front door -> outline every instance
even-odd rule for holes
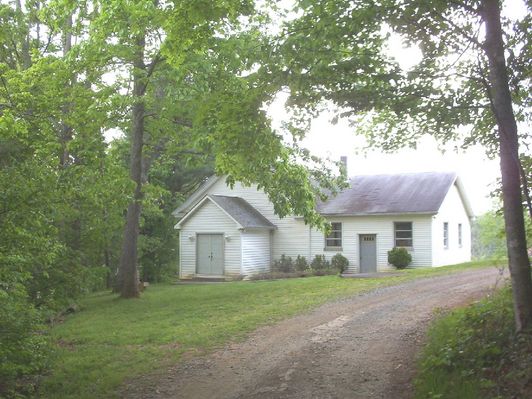
[[[371,273],[377,271],[376,243],[376,234],[367,234],[365,235],[359,235],[360,245],[360,273]]]
[[[224,262],[223,255],[223,234],[197,234],[197,274],[205,275],[222,276],[223,274],[223,266]]]

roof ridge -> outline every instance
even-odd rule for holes
[[[353,179],[359,177],[366,177],[387,176],[401,176],[424,175],[428,174],[449,175],[453,175],[457,176],[459,174],[455,171],[423,171],[421,172],[409,172],[387,173],[364,174],[353,175],[348,178]]]

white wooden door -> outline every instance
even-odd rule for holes
[[[219,276],[223,275],[224,266],[223,251],[223,234],[197,234],[197,274]]]

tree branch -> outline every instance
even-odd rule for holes
[[[153,74],[157,65],[164,60],[164,59],[158,51],[151,63],[149,65],[146,74],[145,78],[145,82],[140,90],[144,93],[149,83],[149,79]]]
[[[480,49],[484,49],[484,45],[480,42],[478,41],[478,37],[472,36],[460,26],[453,21],[442,14],[441,14],[431,11],[431,13],[434,17],[438,18],[439,17],[443,21],[453,27],[456,32],[470,42],[470,44],[474,44],[480,48]],[[480,30],[477,30],[477,35],[479,31]]]

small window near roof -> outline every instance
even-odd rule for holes
[[[338,248],[342,247],[342,223],[338,222],[332,222],[331,225],[331,230],[329,234],[327,236],[325,240],[325,245],[326,249],[329,248]]]
[[[413,233],[412,222],[394,222],[395,240],[395,247],[405,247],[409,248],[413,247]]]

